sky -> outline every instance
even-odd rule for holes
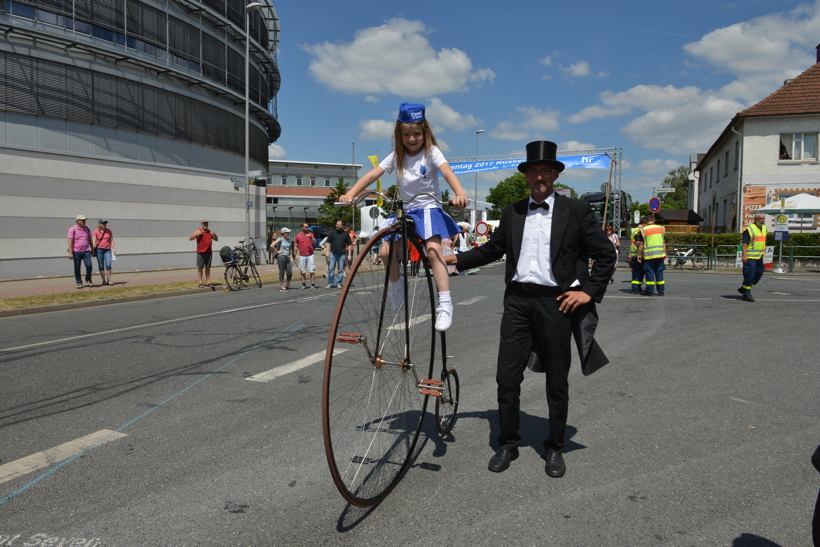
[[[706,152],[736,113],[760,101],[816,62],[816,47],[820,42],[820,2],[749,0],[726,2],[709,0],[560,3],[545,1],[417,1],[410,3],[357,0],[314,2],[273,0],[282,26],[277,58],[282,78],[277,107],[283,135],[270,148],[270,159],[364,165],[361,176],[371,168],[367,155],[386,156],[392,149],[391,134],[401,102],[423,103],[441,150],[449,158],[486,155],[525,154],[525,144],[536,139],[557,142],[560,151],[599,148],[621,148],[622,190],[644,203],[671,169],[688,164],[691,152]],[[609,171],[596,169],[567,169],[558,180],[579,192],[598,191]],[[478,174],[479,199],[515,169]],[[459,179],[471,199],[474,192],[475,174]],[[383,183],[392,184],[396,177],[383,177]]]

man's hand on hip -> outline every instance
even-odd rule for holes
[[[564,313],[572,313],[579,307],[590,302],[592,300],[591,296],[584,292],[579,290],[568,291],[558,296],[557,299],[560,303],[559,310]]]

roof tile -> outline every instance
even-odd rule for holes
[[[738,113],[737,117],[765,116],[820,113],[820,63],[817,63],[775,91],[767,97],[753,106]]]

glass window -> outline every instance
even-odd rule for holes
[[[62,16],[46,11],[37,8],[37,20],[41,22],[53,25],[59,26],[63,26]]]
[[[793,134],[782,134],[780,140],[779,160],[817,160],[817,133],[795,133]]]
[[[310,177],[310,185],[311,187],[315,187],[316,185],[316,177]]]
[[[284,175],[282,175],[281,178],[281,185],[283,186],[287,185],[287,177]]]
[[[711,189],[713,178],[713,167],[710,167],[709,176],[709,186]]]
[[[717,175],[716,183],[719,182],[720,173],[721,169],[720,168],[721,164],[721,160],[717,160],[717,167],[716,171]]]
[[[11,14],[31,19],[35,19],[36,10],[34,7],[17,3],[18,2],[11,2],[9,7],[11,8]]]
[[[301,176],[297,176],[295,180],[296,180],[296,186],[302,186],[302,178]]]
[[[331,183],[330,178],[325,178],[324,181],[324,186],[326,187],[330,187],[331,185]]]
[[[734,170],[737,170],[739,166],[739,141],[735,141],[735,153]]]
[[[80,21],[74,20],[74,31],[85,34],[91,34],[91,25],[87,23]]]
[[[729,153],[728,149],[725,153],[724,170],[724,177],[728,176],[729,155]]]

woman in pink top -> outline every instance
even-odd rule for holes
[[[93,233],[93,244],[95,249],[98,262],[99,270],[103,285],[111,285],[111,278],[112,268],[111,264],[112,258],[116,253],[112,231],[106,227],[108,222],[106,219],[99,219],[97,228]]]
[[[69,242],[67,244],[68,258],[74,260],[74,269],[76,286],[77,290],[83,288],[81,273],[81,267],[84,262],[86,270],[85,282],[88,287],[92,286],[91,235],[89,228],[85,225],[87,218],[83,215],[76,216],[76,224],[69,229],[67,237]]]

